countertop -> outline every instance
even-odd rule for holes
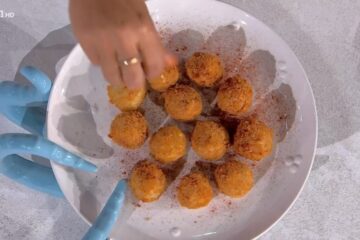
[[[308,181],[300,197],[283,219],[260,239],[358,239],[360,235],[360,113],[360,0],[305,0],[301,1],[275,0],[226,0],[226,2],[244,10],[267,24],[289,44],[305,68],[315,95],[319,120],[319,138],[316,158]],[[10,0],[0,0],[0,11],[13,12],[15,16],[8,18],[0,18],[0,66],[1,80],[9,80],[21,77],[17,73],[19,66],[29,64],[42,68],[52,79],[56,74],[56,70],[62,60],[74,46],[75,40],[68,25],[67,0],[42,0],[32,1]],[[55,198],[33,191],[0,176],[0,239],[66,239],[80,239],[88,227],[65,200]],[[22,131],[0,116],[0,133]]]

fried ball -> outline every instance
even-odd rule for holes
[[[220,87],[217,94],[217,104],[219,108],[223,111],[233,115],[238,115],[248,111],[252,104],[253,96],[253,91],[251,85],[244,79],[239,76],[235,76],[226,80]]]
[[[168,89],[164,94],[165,108],[168,114],[174,119],[182,121],[189,121],[194,119],[201,114],[202,108],[202,100],[200,94],[194,89],[188,86],[184,85],[176,85],[176,86]]]
[[[146,89],[145,87],[138,90],[130,90],[126,87],[108,86],[107,91],[108,89],[108,93],[109,101],[122,111],[127,111],[136,110],[142,103],[145,97],[146,93]]]
[[[164,91],[171,86],[175,84],[178,80],[180,76],[179,70],[177,66],[168,66],[170,67],[166,67],[165,70],[159,77],[152,79],[149,81],[150,85],[154,90],[162,92]]]
[[[206,160],[216,160],[221,158],[226,152],[229,142],[229,137],[227,132],[225,128],[220,124],[213,121],[198,121],[193,131],[191,139],[192,147],[195,152],[202,158]]]
[[[133,149],[139,148],[144,142],[147,136],[148,128],[147,122],[144,116],[138,111],[128,111],[130,112],[125,112],[116,116],[112,122],[109,136],[113,141],[122,146],[126,148]]]
[[[272,150],[273,142],[273,130],[267,126],[262,122],[254,118],[248,118],[241,121],[238,126],[234,138],[234,151],[239,154],[239,155],[252,160],[258,161],[262,159],[271,154]]]
[[[151,137],[150,144],[150,151],[154,158],[159,161],[163,163],[170,163],[174,162],[185,155],[186,151],[186,138],[183,132],[176,126],[167,126],[160,129]]]
[[[234,159],[231,159],[216,167],[214,174],[217,185],[220,191],[226,195],[230,196],[235,198],[243,196],[250,191],[253,186],[254,182],[252,170],[250,169],[248,165],[239,162]]]
[[[150,163],[152,162],[145,160],[137,163],[134,167],[131,173],[129,182],[130,188],[137,199],[141,200],[144,202],[151,202],[157,200],[165,190],[167,185],[166,181],[166,177],[162,170],[154,163]]]
[[[185,65],[187,76],[193,81],[200,86],[205,87],[211,87],[222,77],[224,70],[220,58],[217,56],[212,54],[200,52],[196,52],[186,61]]]
[[[177,197],[180,205],[187,208],[192,209],[200,208],[206,206],[210,202],[213,197],[213,191],[208,179],[205,175],[200,172],[192,172],[182,178],[178,186],[177,191]]]

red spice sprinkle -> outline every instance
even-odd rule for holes
[[[217,208],[216,207],[212,207],[210,211],[211,213],[215,213],[217,210]]]
[[[240,74],[245,77],[249,80],[256,78],[257,73],[256,64],[258,63],[243,62],[243,57],[247,55],[247,49],[243,49],[239,47],[235,49],[235,53],[233,52],[230,56],[223,52],[221,48],[213,49],[207,49],[206,45],[199,48],[199,50],[207,51],[215,53],[217,56],[221,57],[225,70],[225,74],[224,79],[229,76]],[[168,40],[168,45],[172,46],[172,50],[177,52],[189,50],[187,46],[173,46],[170,36],[172,33],[167,29],[159,29],[159,32],[163,40]],[[232,125],[237,126],[238,119],[228,119],[224,116],[212,112],[208,115],[219,115],[221,120],[227,123],[226,127],[230,132],[232,129]],[[265,107],[273,102],[279,102],[280,100],[277,96],[271,95],[270,101],[263,103]],[[232,201],[222,200],[223,205],[230,207],[234,205]],[[210,213],[216,213],[218,210],[218,206],[214,206],[210,208]],[[278,116],[278,121],[283,120],[289,117],[286,114]],[[257,117],[256,111],[260,111],[260,114],[265,110],[261,109],[257,109],[252,113]],[[174,203],[170,203],[170,207],[173,208],[178,207],[178,204]],[[127,154],[127,159],[133,159],[134,156]],[[141,207],[140,203],[132,203],[136,207]],[[252,162],[250,165],[254,168],[257,164]],[[236,155],[230,152],[229,157],[235,156]],[[124,164],[126,159],[122,159],[120,162]],[[123,170],[122,174],[127,174],[127,172]],[[150,220],[150,217],[146,217],[145,220]],[[198,219],[202,218],[202,216],[197,216]],[[174,194],[173,198],[176,199],[176,195]],[[197,223],[196,219],[193,223]],[[173,177],[176,178],[177,174]],[[155,23],[158,24],[157,20]]]

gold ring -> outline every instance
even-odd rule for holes
[[[129,58],[131,59],[121,61],[123,65],[128,66],[136,64],[140,62],[140,60],[136,57],[132,57],[134,58]]]

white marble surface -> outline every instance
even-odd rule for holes
[[[225,0],[227,2],[248,12],[264,22],[277,32],[292,48],[304,66],[312,85],[317,103],[319,122],[319,138],[317,156],[308,182],[303,192],[287,215],[274,227],[261,238],[266,239],[360,239],[360,233],[360,65],[360,0],[305,0],[301,1],[275,0]],[[0,10],[16,13],[14,18],[0,18],[0,79],[14,79],[21,80],[17,72],[20,65],[31,64],[41,68],[51,76],[55,77],[55,63],[69,52],[75,42],[68,26],[67,0],[42,0],[32,1],[10,0],[0,0]],[[0,239],[80,239],[88,227],[76,214],[65,200],[57,199],[28,189],[0,176]],[[22,131],[0,116],[0,133]]]

